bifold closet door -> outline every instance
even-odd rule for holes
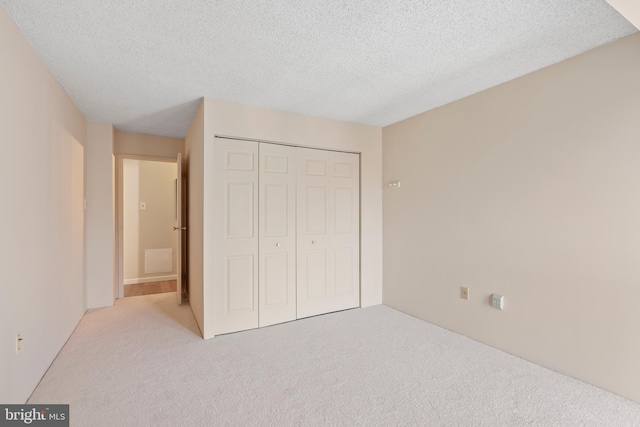
[[[234,332],[258,327],[258,156],[258,143],[254,142],[214,138],[213,193],[215,202],[212,207],[212,217],[204,220],[213,227],[214,243],[213,242],[214,259],[212,267],[214,285],[211,298],[213,310],[214,334]]]
[[[260,143],[259,148],[259,261],[259,327],[296,320],[296,160],[296,149],[292,147],[265,143]]]
[[[360,303],[359,280],[359,158],[357,154],[297,148],[297,287],[297,319],[329,312],[358,307]]]

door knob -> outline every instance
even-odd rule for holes
[[[280,247],[280,243],[276,243],[275,247],[276,245],[276,247]]]
[[[313,240],[311,243],[314,244],[317,242]]]

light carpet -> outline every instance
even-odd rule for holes
[[[120,299],[114,307],[90,311],[84,317],[32,395],[28,403],[70,403],[71,426],[529,426],[640,426],[640,404],[526,361],[412,317],[385,306],[349,310],[264,328],[202,340],[188,305],[176,306],[173,293]]]

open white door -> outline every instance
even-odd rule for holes
[[[173,229],[176,233],[176,266],[177,284],[176,293],[177,303],[180,305],[183,299],[182,284],[182,241],[183,231],[187,229],[182,224],[182,158],[181,153],[178,153],[177,160],[177,170],[176,193],[176,223]]]

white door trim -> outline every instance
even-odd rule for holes
[[[123,172],[123,160],[127,159],[134,160],[142,160],[173,163],[177,163],[176,157],[169,157],[149,156],[126,154],[116,154],[116,186],[115,201],[117,214],[115,219],[116,225],[116,251],[115,258],[117,274],[117,292],[116,299],[124,298],[124,264],[123,255],[124,251],[123,246]]]

